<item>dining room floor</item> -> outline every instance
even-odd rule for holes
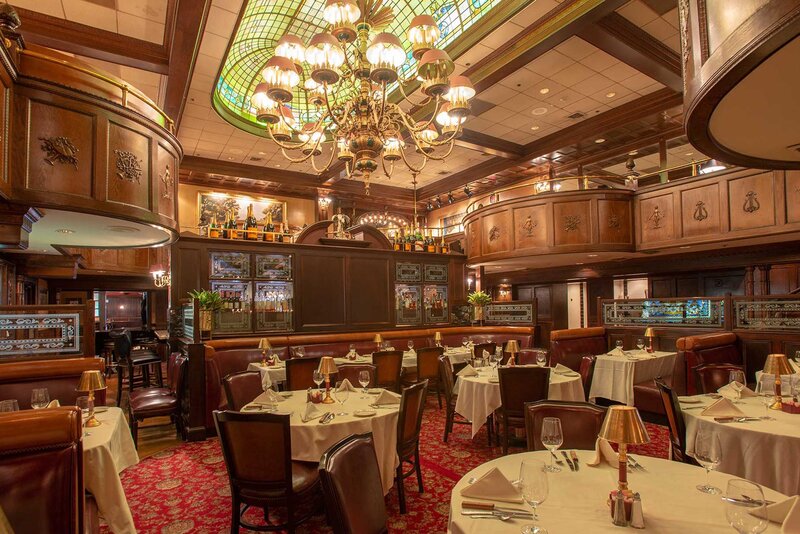
[[[218,439],[187,443],[176,440],[173,426],[158,425],[153,421],[140,431],[139,447],[141,462],[123,472],[121,478],[138,532],[144,534],[218,533],[230,531],[230,489]],[[413,476],[406,480],[408,513],[400,515],[396,489],[392,489],[386,498],[390,532],[432,533],[446,531],[451,490],[462,476],[475,467],[502,454],[501,448],[487,445],[485,426],[472,440],[468,425],[456,425],[446,444],[442,442],[445,410],[439,409],[434,397],[429,397],[424,414],[420,442],[421,460],[425,493],[419,495]],[[666,458],[668,453],[669,433],[666,427],[646,423],[652,442],[631,451],[642,455]],[[331,532],[325,523],[324,515],[320,514],[301,527],[298,532]],[[522,452],[522,447],[512,447],[511,453]],[[257,522],[261,519],[254,510],[252,519]]]

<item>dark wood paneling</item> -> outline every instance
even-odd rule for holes
[[[591,228],[592,224],[590,212],[590,201],[572,201],[570,202],[557,202],[553,203],[553,221],[554,243],[556,246],[565,245],[581,245],[591,243]]]
[[[515,235],[514,244],[514,249],[539,248],[543,248],[547,246],[547,222],[546,205],[540,205],[513,209],[513,223]]]
[[[728,188],[730,212],[730,230],[741,230],[776,225],[774,190],[775,186],[773,172],[764,173],[733,179],[728,182]]]
[[[513,233],[511,215],[507,210],[502,212],[487,214],[482,219],[482,229],[483,233],[482,240],[483,247],[482,252],[483,255],[505,252],[510,251]]]
[[[297,322],[297,329],[301,331],[307,329],[325,330],[344,327],[346,323],[345,302],[346,285],[345,280],[345,256],[332,254],[318,255],[303,255],[297,258],[297,274],[298,280],[302,280],[302,284],[298,283],[295,296],[299,303]]]
[[[710,184],[681,191],[681,218],[683,229],[683,235],[687,237],[720,233],[721,229],[720,225],[719,184]]]
[[[347,277],[347,290],[349,323],[356,327],[384,328],[393,324],[392,316],[393,302],[389,297],[394,294],[391,290],[391,261],[387,258],[350,257],[348,262]]]
[[[655,278],[650,280],[650,289],[649,294],[650,298],[669,298],[675,296],[675,281],[671,278]]]
[[[687,297],[702,296],[699,290],[699,281],[697,276],[693,276],[689,277],[676,277],[675,281],[676,283],[675,297]]]
[[[741,339],[741,343],[742,355],[746,370],[748,382],[755,382],[755,371],[763,369],[766,358],[772,351],[772,345],[770,340],[766,339]]]

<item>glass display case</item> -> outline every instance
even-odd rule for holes
[[[256,282],[255,297],[254,301],[256,321],[255,329],[259,331],[292,331],[293,299],[293,285],[288,282]]]
[[[247,279],[251,277],[250,270],[250,254],[235,252],[212,252],[210,255],[210,262],[209,277],[221,279]]]
[[[268,255],[257,254],[255,257],[256,278],[266,280],[292,280],[292,259],[291,255],[272,254]]]
[[[400,326],[415,325],[421,324],[422,320],[422,305],[421,290],[420,286],[401,284],[395,284],[395,300],[396,324]]]
[[[671,326],[718,327],[724,326],[724,300],[720,298],[695,298],[693,299],[647,299],[603,300],[602,304],[603,324],[613,326],[656,326],[660,325]]]
[[[437,324],[449,322],[448,289],[447,285],[426,285],[423,290],[424,300],[424,320],[426,324]]]
[[[239,333],[251,330],[252,283],[241,281],[211,281],[211,290],[219,293],[223,301],[222,309],[216,312],[214,331],[220,333]]]

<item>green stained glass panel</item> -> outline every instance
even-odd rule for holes
[[[286,33],[294,34],[307,43],[314,34],[329,30],[322,16],[325,1],[321,0],[248,0],[240,24],[235,34],[215,87],[214,96],[215,105],[247,123],[256,126],[255,111],[250,105],[250,96],[260,79],[260,73],[267,60],[272,57],[277,40]],[[437,47],[446,49],[493,8],[501,4],[503,0],[386,0],[385,5],[393,9],[395,18],[385,31],[395,34],[400,38],[407,52],[408,61],[401,70],[401,76],[408,79],[415,72],[416,62],[411,56],[411,46],[406,36],[406,31],[412,18],[420,14],[432,14],[442,32]],[[316,119],[315,112],[306,102],[304,93],[299,86],[290,105],[295,116],[304,121]],[[333,100],[342,101],[348,98],[352,90],[348,87],[333,93]]]

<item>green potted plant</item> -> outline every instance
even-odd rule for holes
[[[479,321],[482,325],[484,317],[484,306],[491,304],[492,300],[490,295],[482,291],[476,291],[468,294],[468,303],[473,306],[474,312],[473,316],[475,321]]]
[[[199,317],[201,335],[205,332],[209,332],[209,337],[213,327],[213,316],[214,312],[222,308],[223,302],[219,292],[201,289],[192,291],[188,293],[191,298],[197,300],[200,308],[200,319]]]

